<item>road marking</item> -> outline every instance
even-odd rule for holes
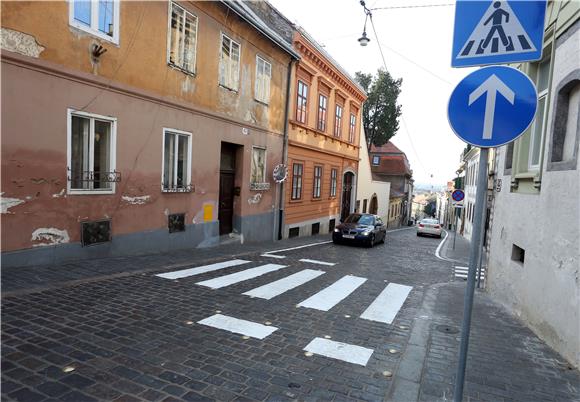
[[[303,350],[308,352],[355,364],[365,366],[375,350],[353,345],[321,338],[314,338]]]
[[[456,278],[467,279],[468,275],[469,268],[468,267],[460,266],[455,266],[454,269],[454,275]],[[485,270],[481,268],[481,279],[484,280],[485,278]],[[476,271],[476,279],[478,275]]]
[[[333,266],[337,264],[323,261],[308,259],[300,259],[299,261],[301,262],[305,262],[315,264],[329,266]]]
[[[323,241],[325,242],[320,242],[308,244],[300,246],[289,248],[277,250],[270,251],[265,253],[270,255],[276,253],[287,251],[295,250],[310,247],[320,245],[331,243],[333,242],[331,241]]]
[[[245,295],[256,297],[268,300],[303,284],[325,273],[324,271],[306,269],[286,277],[243,293]]]
[[[199,321],[198,324],[200,324],[227,331],[259,339],[264,339],[279,328],[276,327],[268,326],[257,323],[219,314],[217,314]]]
[[[154,275],[166,279],[177,279],[197,275],[218,270],[229,267],[245,264],[250,262],[250,261],[236,259],[227,261],[193,268],[170,272]]]
[[[391,324],[400,309],[404,303],[408,295],[412,289],[412,287],[393,283],[389,283],[387,286],[363,313],[360,317],[368,320]]]
[[[346,275],[331,285],[320,291],[309,298],[298,304],[298,307],[304,307],[327,311],[337,304],[353,292],[368,279],[350,275]]]
[[[212,288],[213,289],[217,289],[254,278],[286,267],[285,265],[271,264],[264,265],[227,275],[204,281],[196,283],[198,285]]]
[[[287,258],[285,256],[277,255],[265,254],[261,254],[261,257],[265,257],[281,259]]]

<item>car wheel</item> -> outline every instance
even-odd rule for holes
[[[375,242],[375,235],[373,234],[371,234],[369,238],[369,243],[368,245],[371,249],[374,246]]]
[[[420,237],[421,236],[420,233],[415,234],[418,236],[416,237]]]

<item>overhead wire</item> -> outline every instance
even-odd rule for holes
[[[371,11],[375,10],[396,9],[404,9],[421,8],[440,7],[451,6],[455,5],[452,3],[446,3],[442,4],[438,4],[418,5],[396,6],[392,6],[380,7],[370,8]]]
[[[415,147],[407,125],[403,113],[401,113],[401,120],[405,129],[405,133],[406,133],[410,143],[411,147],[425,174],[430,175],[418,154],[418,153]],[[381,43],[379,40],[370,11],[368,14],[376,41],[379,48],[385,71],[388,71],[386,60],[383,53]]]

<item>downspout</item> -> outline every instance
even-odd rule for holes
[[[283,156],[283,164],[287,166],[288,156],[288,138],[289,124],[290,102],[290,93],[292,74],[293,66],[296,60],[292,57],[288,65],[288,69],[286,93],[286,101],[284,119]],[[280,188],[278,226],[278,240],[282,239],[284,223],[285,185],[284,184],[288,181],[288,176],[285,181],[280,183]],[[290,175],[290,169],[288,175]]]

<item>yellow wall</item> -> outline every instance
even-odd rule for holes
[[[286,82],[289,57],[265,37],[218,2],[178,2],[181,6],[198,17],[197,52],[196,75],[187,74],[177,69],[169,67],[167,61],[169,3],[164,1],[120,1],[120,25],[119,45],[104,40],[69,25],[69,2],[13,2],[1,3],[2,27],[32,35],[44,49],[39,58],[80,71],[90,73],[134,87],[154,92],[161,96],[187,102],[206,110],[216,111],[233,119],[260,126],[278,133],[283,132]],[[240,83],[239,94],[218,86],[218,69],[221,32],[241,44]],[[254,101],[254,84],[257,54],[272,63],[271,98],[269,107]],[[93,44],[100,44],[108,51],[100,57],[99,65],[92,65],[90,50]]]

